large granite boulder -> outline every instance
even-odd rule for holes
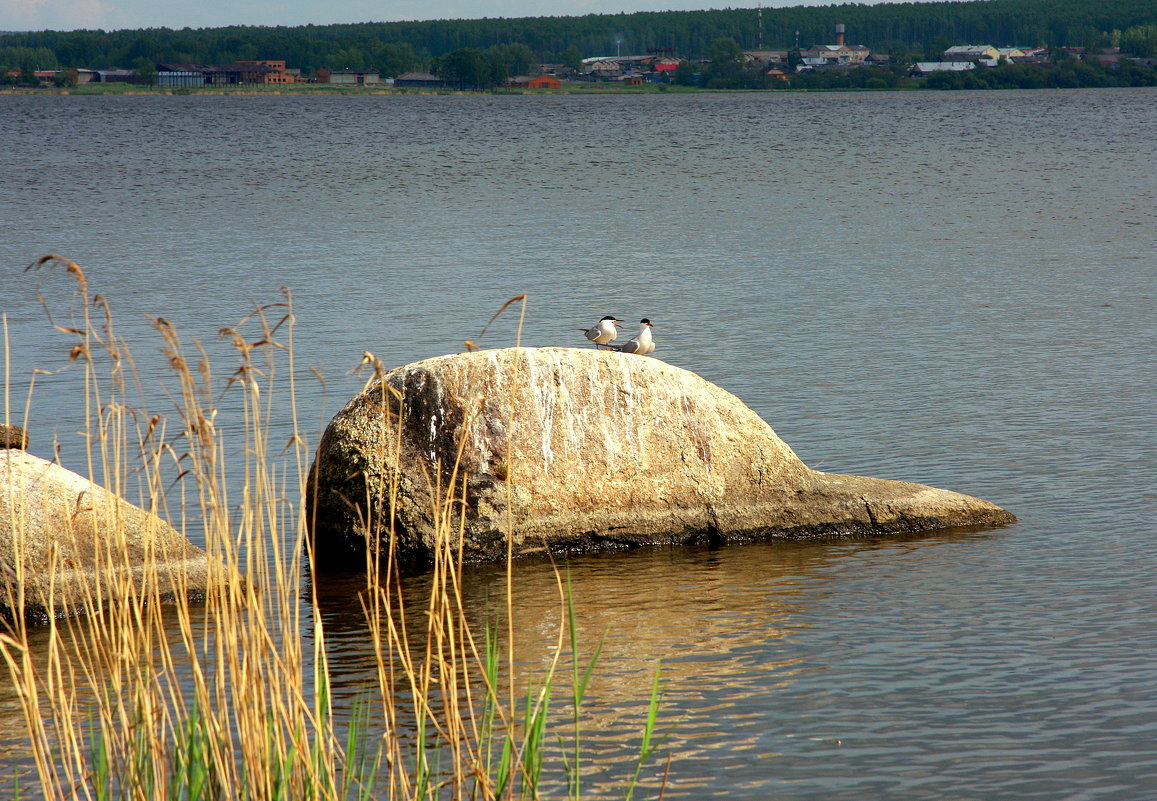
[[[63,467],[18,449],[0,449],[0,614],[10,618],[21,615],[32,622],[84,612],[99,600],[114,604],[130,586],[135,593],[147,586],[156,587],[161,597],[203,597],[207,586],[208,556],[161,519]]]
[[[368,543],[384,552],[393,534],[398,562],[420,564],[429,559],[442,523],[442,537],[472,559],[504,558],[509,536],[514,552],[579,550],[653,543],[718,543],[776,537],[804,538],[918,531],[965,525],[996,525],[1016,520],[1012,514],[988,502],[954,492],[903,482],[818,472],[807,467],[761,418],[734,396],[694,374],[658,360],[605,351],[565,348],[513,348],[443,356],[398,368],[352,400],[332,420],[322,438],[311,473],[308,506],[315,556],[322,567],[359,567]],[[445,500],[451,486],[456,500]]]

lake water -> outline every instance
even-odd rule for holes
[[[591,697],[592,797],[615,798],[623,745],[636,736],[656,665],[665,677],[669,799],[1149,799],[1157,797],[1157,175],[1157,89],[1079,91],[564,97],[0,97],[0,302],[12,342],[12,407],[20,410],[31,370],[63,367],[71,339],[50,329],[36,290],[55,304],[71,290],[59,275],[21,273],[38,256],[55,251],[83,265],[93,290],[107,296],[147,380],[159,359],[146,315],[161,315],[205,343],[286,286],[294,292],[302,417],[313,438],[365,379],[349,373],[367,349],[391,366],[462,349],[467,338],[489,348],[514,344],[517,314],[506,313],[479,339],[485,323],[509,297],[528,294],[523,344],[585,346],[578,331],[606,314],[655,322],[656,357],[693,371],[742,397],[814,468],[928,483],[985,497],[1020,516],[1012,527],[896,539],[599,554],[568,561],[585,643],[608,635]],[[66,466],[80,467],[77,375],[37,376],[30,451],[50,457],[54,435]],[[324,595],[338,696],[356,694],[364,681],[366,637],[337,587]],[[548,565],[520,565],[515,595],[528,659],[553,636],[558,606]],[[469,574],[466,589],[483,607],[501,581],[492,567]],[[18,742],[0,749],[0,777],[20,761]]]

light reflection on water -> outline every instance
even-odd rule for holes
[[[23,265],[52,250],[81,262],[135,349],[153,410],[169,408],[156,386],[160,360],[144,315],[162,315],[221,355],[215,334],[288,286],[295,292],[301,419],[311,440],[364,379],[347,373],[368,349],[392,366],[460,349],[510,296],[529,293],[524,344],[581,345],[574,330],[605,314],[654,320],[658,357],[722,385],[754,408],[811,467],[929,483],[986,497],[1018,514],[1019,524],[992,532],[958,532],[900,541],[754,545],[711,551],[657,549],[568,560],[587,650],[607,635],[590,702],[591,791],[610,798],[644,711],[653,668],[662,665],[673,763],[666,798],[1139,799],[1157,795],[1157,604],[1153,599],[1157,450],[1155,252],[1157,181],[1152,165],[1157,89],[1095,91],[572,98],[0,98],[0,131],[7,146],[0,220],[1,309],[12,329],[16,408],[32,368],[58,369],[72,340],[48,329]],[[530,562],[517,567],[518,646],[528,675],[543,669],[540,645],[554,642],[561,613],[549,566]],[[336,685],[348,703],[374,681],[354,600],[340,586],[322,590]],[[54,433],[67,467],[80,464],[77,373],[37,376],[32,452],[49,456]],[[468,574],[472,603],[485,610],[501,596],[500,572],[479,567]],[[72,288],[58,276],[42,276],[57,320]],[[480,343],[490,348],[514,342],[514,316],[503,317]],[[230,406],[220,420],[235,454],[241,438]],[[0,694],[4,728],[14,730],[12,697]],[[283,146],[241,148],[236,132]]]
[[[845,543],[780,543],[719,549],[652,549],[571,559],[559,566],[574,595],[583,660],[602,642],[602,652],[585,708],[584,749],[592,761],[587,781],[592,797],[613,798],[622,785],[624,765],[637,748],[654,669],[660,669],[665,692],[662,719],[672,760],[665,793],[678,797],[856,797],[867,783],[902,797],[952,796],[968,760],[985,760],[985,782],[1027,798],[1049,798],[1057,784],[1025,779],[1026,766],[1066,763],[1055,780],[1081,782],[1082,770],[1068,764],[1074,718],[1107,716],[1133,728],[1148,726],[1138,712],[1113,713],[1123,694],[1136,702],[1141,682],[1120,681],[1110,696],[1077,698],[1107,677],[1087,677],[1088,666],[1052,673],[1055,660],[1095,658],[1095,641],[1113,602],[1077,621],[1051,603],[1050,581],[1024,582],[1022,564],[1010,564],[970,581],[960,578],[992,555],[1006,559],[1014,548],[1011,530],[943,532],[933,536]],[[548,564],[531,562],[516,568],[513,599],[517,626],[520,680],[541,680],[562,619],[555,576]],[[374,680],[362,622],[351,606],[349,587],[339,582],[319,595],[335,674],[346,678],[334,694],[352,699]],[[502,615],[504,574],[500,568],[477,567],[466,574],[466,605],[484,619]],[[1143,775],[1154,768],[1153,754],[1141,746],[1082,760],[1100,775]],[[663,783],[664,763],[645,771],[650,788]],[[413,580],[411,603],[420,608],[425,582]],[[1140,621],[1131,633],[1148,638]],[[556,698],[565,706],[565,680]],[[565,732],[566,709],[556,713]]]

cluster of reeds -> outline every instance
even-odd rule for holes
[[[136,383],[134,364],[103,298],[90,294],[84,272],[71,261],[47,256],[33,267],[63,266],[75,279],[81,312],[73,325],[57,327],[76,339],[70,355],[84,372],[88,476],[186,531],[199,530],[210,558],[210,592],[197,603],[165,583],[161,553],[148,560],[143,575],[122,570],[121,533],[107,530],[99,556],[110,567],[104,591],[65,601],[88,614],[61,617],[36,630],[15,614],[0,637],[0,648],[19,696],[35,771],[19,791],[25,798],[122,800],[433,799],[582,798],[582,703],[597,657],[581,660],[566,581],[558,579],[560,607],[570,627],[561,628],[549,670],[529,688],[516,687],[512,634],[480,623],[463,604],[461,555],[450,509],[461,500],[454,480],[441,493],[436,553],[422,630],[414,631],[393,559],[367,557],[362,603],[377,670],[377,687],[352,716],[335,713],[322,617],[310,588],[309,543],[303,511],[311,451],[297,424],[292,299],[256,309],[241,325],[221,332],[237,352],[238,364],[227,376],[215,376],[205,348],[187,344],[166,320],[155,319],[172,378],[173,423],[130,402]],[[656,752],[658,676],[623,787],[624,798],[635,794],[643,764]],[[568,659],[571,716],[564,732],[548,711]],[[565,782],[545,786],[543,769],[552,762]],[[219,411],[231,404],[243,422],[225,426]],[[366,529],[390,539],[390,522]],[[21,597],[9,597],[9,607],[20,609]],[[508,593],[506,623],[514,626]]]

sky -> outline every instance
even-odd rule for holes
[[[0,0],[0,31],[101,29],[110,30],[157,27],[178,28],[200,28],[239,25],[291,26],[317,24],[496,17],[569,16],[643,11],[696,10],[707,8],[765,8],[821,4],[828,0],[605,0],[369,0],[239,0],[42,0]]]

